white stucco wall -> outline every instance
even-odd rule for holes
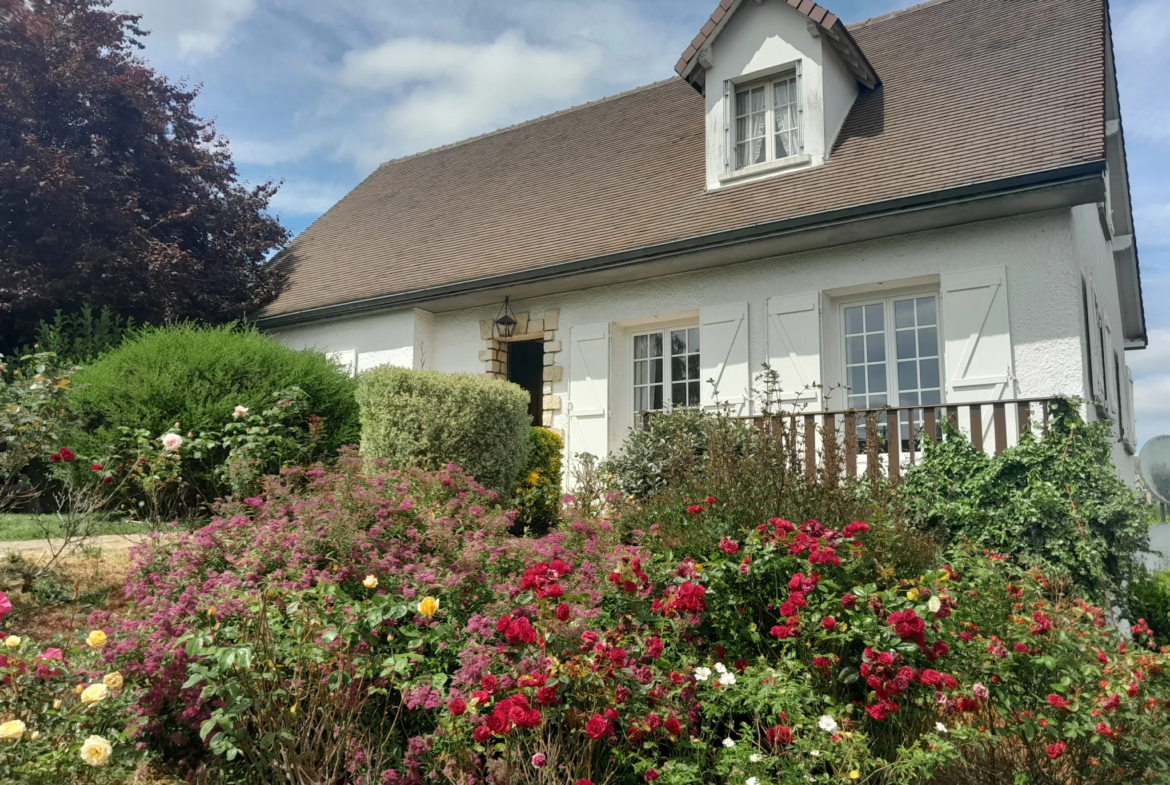
[[[780,2],[743,3],[709,47],[715,63],[706,73],[707,163],[707,188],[724,187],[719,178],[727,171],[731,153],[728,128],[734,125],[734,89],[730,99],[725,99],[725,84],[769,75],[779,68],[800,64],[802,89],[804,154],[811,158],[810,167],[823,163],[846,115],[858,93],[857,81],[844,69],[821,37],[814,38],[807,28],[808,18],[785,3]],[[736,181],[743,182],[776,174],[765,173]]]
[[[932,280],[949,273],[999,266],[1006,267],[1015,387],[1003,397],[1038,397],[1059,394],[1082,394],[1083,384],[1080,308],[1080,242],[1087,242],[1072,211],[1054,211],[791,255],[638,282],[589,289],[514,303],[516,311],[560,310],[560,334],[566,342],[573,325],[610,324],[611,346],[609,372],[609,444],[615,450],[632,424],[631,334],[652,325],[697,324],[699,308],[744,302],[748,304],[749,360],[754,372],[767,360],[766,302],[770,297],[811,292],[872,290],[887,291],[915,278],[920,289],[930,290]],[[359,350],[359,365],[364,352],[388,352],[405,363],[450,372],[482,373],[480,320],[496,317],[498,304],[484,307],[436,314],[409,310],[276,330],[281,339],[295,346],[314,346],[324,351]],[[834,349],[837,315],[834,298],[825,296],[822,317],[822,361],[825,384],[842,382],[840,353]],[[568,376],[553,384],[553,393],[567,397]],[[567,412],[563,407],[552,426],[567,431]]]

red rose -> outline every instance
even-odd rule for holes
[[[490,701],[490,694],[482,690],[478,690],[472,693],[472,698],[481,706],[487,705]]]
[[[711,496],[707,496],[706,500],[708,504],[713,504],[717,503],[717,501],[716,497]]]
[[[660,776],[658,771],[652,768],[646,771],[645,778],[646,782],[653,782],[658,780]]]
[[[492,731],[486,726],[480,724],[473,732],[473,737],[476,742],[482,743],[490,738]]]
[[[835,617],[827,616],[822,619],[821,626],[826,630],[831,630],[836,626],[836,622]]]
[[[593,781],[586,779],[578,779],[573,785],[594,785]]]
[[[536,701],[542,705],[551,705],[557,702],[557,693],[555,688],[546,686],[538,689],[536,696]]]
[[[61,459],[66,462],[71,462],[76,458],[75,453],[71,449],[67,448],[61,448],[59,452]]]
[[[107,476],[102,479],[103,484],[108,484],[112,482],[113,481],[113,477],[111,476]]]
[[[780,605],[779,612],[782,617],[789,617],[797,615],[797,607],[791,602],[785,602]]]
[[[739,549],[739,545],[737,542],[723,536],[718,546],[720,549],[729,555],[735,555]]]
[[[694,514],[701,513],[702,509],[701,505],[696,504],[688,507],[686,511],[690,514]]]
[[[786,746],[792,742],[791,728],[785,726],[777,725],[766,730],[765,735],[766,740],[772,745],[781,747]]]
[[[596,741],[610,734],[612,730],[611,723],[599,714],[594,714],[587,723],[585,728],[586,732],[592,739]]]
[[[1066,745],[1064,741],[1060,741],[1046,747],[1046,753],[1049,758],[1054,760],[1062,755],[1066,749]]]
[[[615,708],[609,707],[604,710],[605,718],[611,721],[616,721],[621,717]]]
[[[851,593],[847,593],[841,597],[841,605],[846,609],[851,610],[855,608],[857,603],[857,597]]]
[[[102,471],[104,467],[101,463],[95,463],[91,465],[91,471]]]
[[[889,715],[884,700],[883,702],[871,705],[866,707],[866,711],[875,721],[882,721]]]
[[[454,716],[462,716],[466,711],[466,703],[461,699],[457,697],[449,701],[448,708],[449,712]]]
[[[660,716],[655,713],[651,713],[646,716],[645,721],[648,728],[653,732],[662,726],[662,721]]]
[[[493,674],[485,674],[481,679],[481,686],[487,693],[494,694],[498,688],[498,680]]]
[[[568,621],[570,617],[570,606],[564,603],[560,603],[556,610],[556,617],[560,622]]]
[[[665,721],[664,726],[667,732],[676,737],[681,733],[681,725],[677,718],[671,717]]]
[[[1067,707],[1071,705],[1071,702],[1061,696],[1054,694],[1049,694],[1046,699],[1049,705],[1057,709],[1062,709],[1068,711]]]
[[[486,720],[486,724],[493,733],[505,734],[511,729],[511,724],[505,712],[497,710],[490,715]],[[511,708],[509,705],[504,708]]]
[[[57,463],[61,461],[61,457],[59,453],[55,453],[50,455],[49,459],[51,463]]]
[[[662,640],[658,637],[650,637],[645,643],[645,655],[653,659],[657,659],[662,655],[664,647]]]
[[[511,616],[503,616],[497,621],[496,628],[497,632],[504,633],[507,631],[508,627],[512,620]]]
[[[919,680],[923,683],[932,686],[939,684],[942,680],[942,675],[937,671],[930,669],[924,669],[919,675]]]

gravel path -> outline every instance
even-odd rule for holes
[[[147,534],[114,534],[99,536],[77,541],[70,544],[69,549],[70,553],[79,549],[82,545],[101,548],[105,550],[119,550],[126,549],[147,539]],[[49,551],[45,540],[41,539],[0,542],[0,554],[17,553],[23,554],[42,553]],[[62,540],[51,540],[54,549],[60,547]]]

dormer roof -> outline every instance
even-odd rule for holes
[[[784,2],[809,19],[809,24],[819,35],[823,35],[835,53],[863,87],[874,89],[880,84],[880,79],[859,46],[840,19],[826,8],[810,0],[763,0],[767,2]],[[721,0],[718,6],[682,55],[675,67],[675,71],[702,92],[704,70],[700,64],[700,54],[722,31],[744,2],[762,0]]]

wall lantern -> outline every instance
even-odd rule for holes
[[[513,337],[517,325],[517,321],[510,306],[509,299],[506,297],[503,305],[498,316],[494,321],[499,338],[503,340],[507,340]]]

